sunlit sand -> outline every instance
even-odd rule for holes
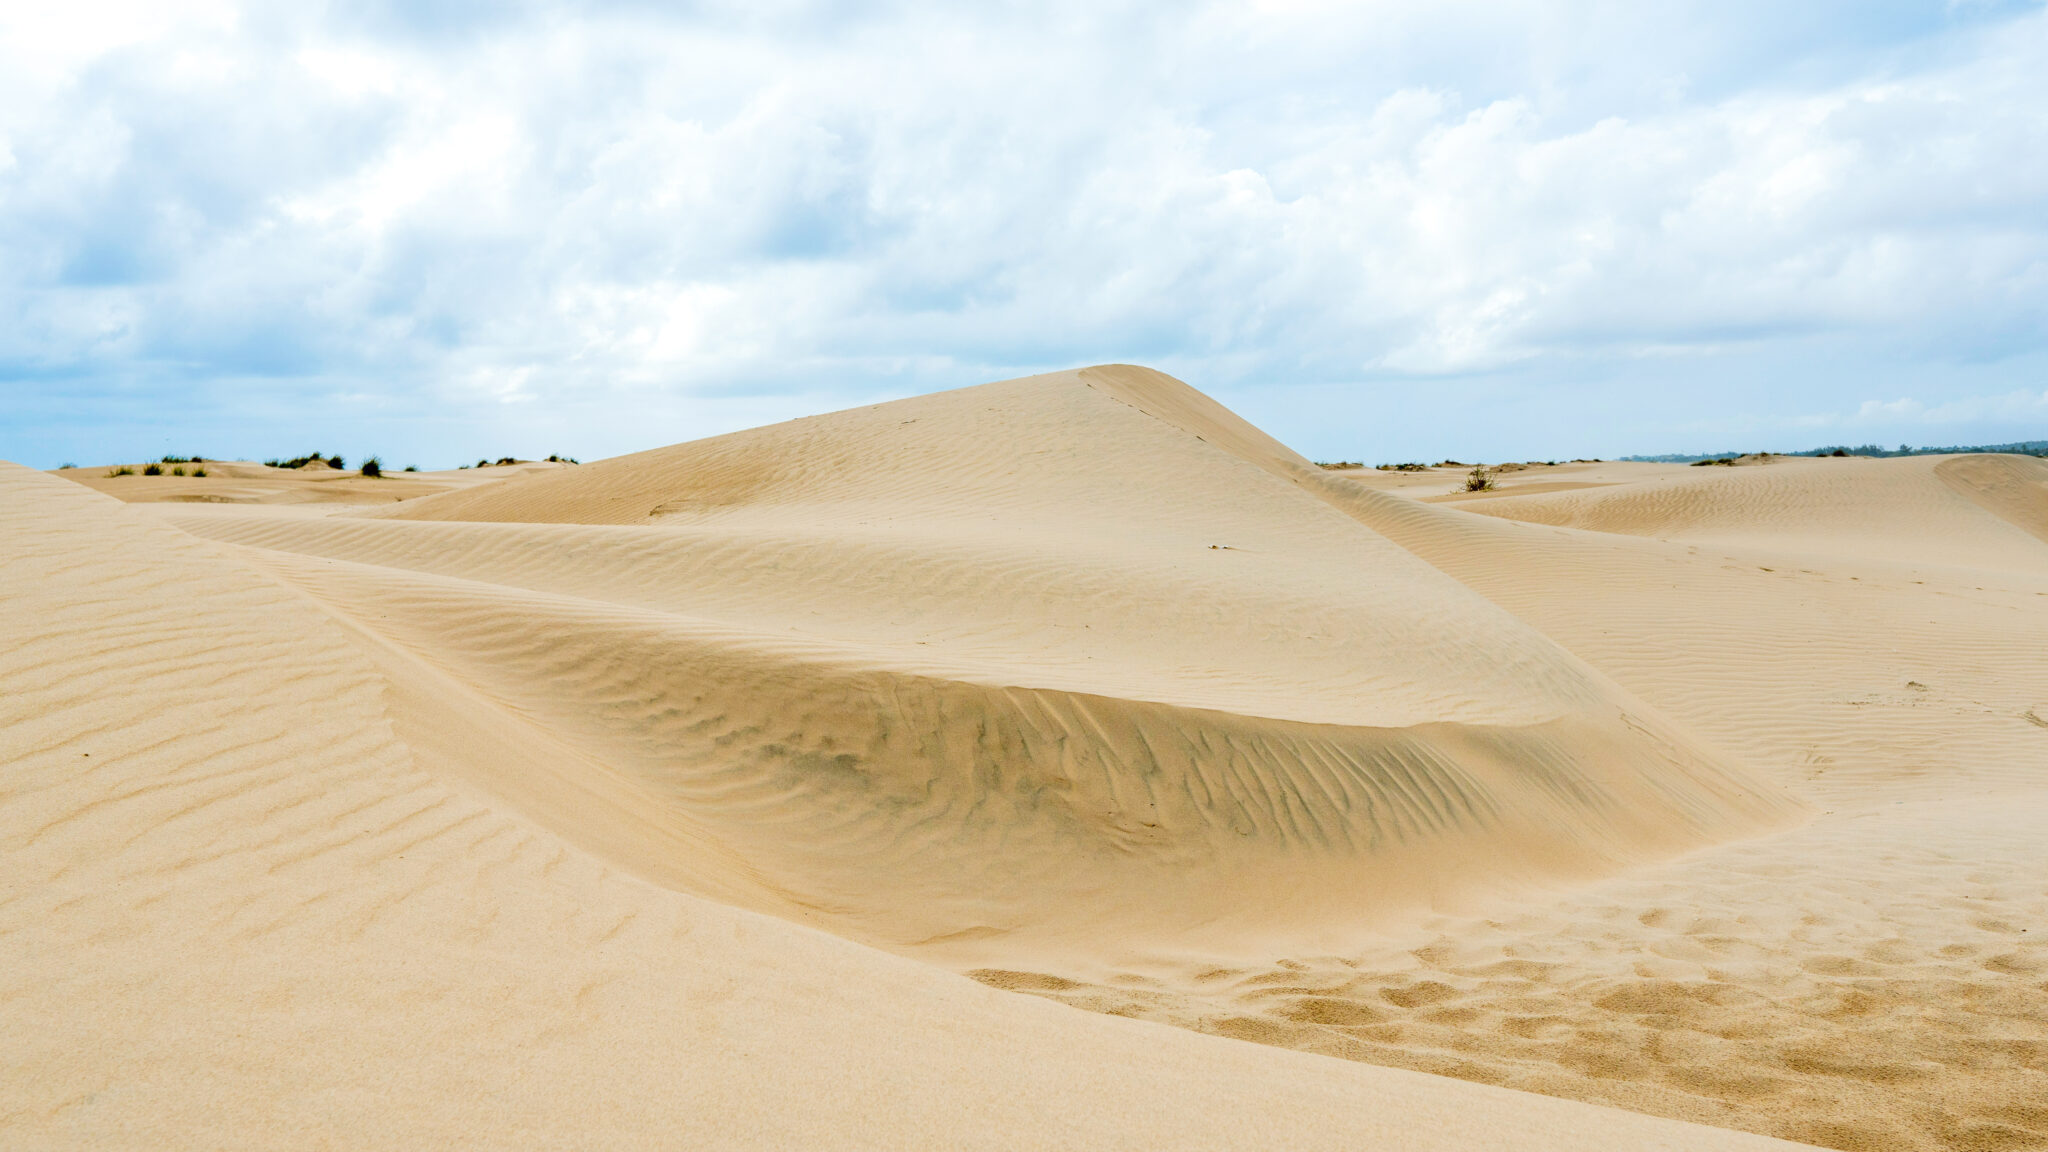
[[[1726,468],[1578,462],[1499,473],[1495,491],[1462,493],[1464,472],[1320,469],[1178,380],[1109,365],[913,398],[597,462],[366,477],[210,462],[206,479],[0,469],[0,718],[6,774],[0,781],[0,1142],[13,1146],[1766,1148],[1773,1136],[1843,1148],[2007,1148],[2048,1142],[2048,552],[2048,462],[2009,456],[1757,460]]]

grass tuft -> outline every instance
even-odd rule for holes
[[[1495,485],[1493,472],[1482,465],[1473,467],[1467,477],[1464,487],[1464,491],[1473,492],[1495,490]]]
[[[158,476],[163,475],[163,470],[160,464],[154,463],[150,463],[143,468],[142,474],[146,476]]]

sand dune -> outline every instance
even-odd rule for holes
[[[1331,478],[1332,497],[1367,524],[1516,614],[1680,723],[1808,798],[1820,811],[1812,824],[1602,881],[1564,898],[1518,900],[1478,916],[1433,916],[1373,947],[1250,966],[1163,955],[1120,966],[984,972],[983,978],[1104,1011],[1176,1022],[1186,1027],[1771,1133],[1847,1149],[2022,1148],[2048,1141],[2048,899],[2042,770],[2048,763],[2048,547],[2029,553],[1952,496],[1949,479],[1964,468],[2009,524],[2048,507],[2048,495],[2028,504],[2039,462],[2006,456],[1868,461],[1849,474],[1901,496],[1880,537],[1869,505],[1831,514],[1790,500],[1739,544],[1653,538],[1518,523],[1469,513],[1552,498],[1528,497],[1436,506]],[[1692,524],[1737,525],[1758,508],[1755,473],[1641,467],[1641,493],[1626,501],[1626,470],[1606,467],[1614,492],[1596,510],[1669,508],[1680,486]]]
[[[959,959],[1192,943],[1215,949],[1338,946],[1401,912],[1507,888],[1586,877],[1792,821],[1799,807],[1775,787],[1704,749],[1526,626],[1303,488],[1314,468],[1182,383],[1141,369],[1097,369],[995,384],[791,423],[395,505],[375,520],[183,519],[187,531],[258,550],[253,559],[398,652],[430,664],[579,765],[592,765],[661,834],[623,844],[603,821],[555,825],[591,850],[639,874],[891,946],[945,945]],[[671,844],[712,843],[734,875],[685,879]],[[547,821],[523,782],[500,793]]]
[[[1123,365],[1016,380],[814,418],[575,467],[428,476],[403,501],[359,478],[223,474],[237,501],[165,501],[169,488],[92,480],[129,507],[56,478],[0,467],[0,730],[7,740],[0,794],[0,1137],[20,1146],[555,1145],[1527,1148],[1775,1146],[1731,1127],[1844,1147],[2023,1147],[2048,1131],[2048,1035],[2040,776],[2048,713],[2045,469],[2022,458],[1793,462],[1730,470],[1587,464],[1516,475],[1530,490],[1436,505],[1447,476],[1325,473],[1179,381]]]
[[[1002,995],[922,965],[627,878],[430,769],[397,734],[388,676],[326,612],[222,550],[68,484],[0,466],[5,652],[0,688],[7,775],[0,810],[7,882],[0,917],[0,1136],[9,1147],[846,1147],[1185,1146],[1570,1148],[1589,1129],[1646,1148],[1762,1147],[1738,1135],[1220,1041]]]
[[[1945,554],[1957,564],[2024,569],[2037,565],[2045,529],[2038,510],[2048,499],[2048,465],[2028,457],[1986,456],[1878,458],[1777,457],[1761,467],[1692,469],[1649,482],[1564,493],[1512,496],[1469,503],[1469,510],[1521,521],[1702,543],[1751,544],[1797,551],[1810,543],[1822,554],[1901,560],[1919,559],[1929,524],[1940,524],[1938,537]]]

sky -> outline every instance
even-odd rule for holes
[[[604,457],[832,409],[1091,363],[1144,363],[1186,379],[1317,460],[1502,459],[2048,439],[2048,12],[2038,0],[1582,0],[1396,0],[932,5],[791,0],[596,3],[68,0],[0,5],[0,457],[44,468],[190,454],[253,459],[319,450],[432,468],[499,455]]]

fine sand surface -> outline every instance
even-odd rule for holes
[[[207,479],[39,473],[0,467],[0,761],[0,1145],[1599,1148],[1765,1147],[1757,1132],[1845,1148],[2010,1148],[2048,1144],[2048,660],[2048,465],[2013,457],[1763,461],[1732,469],[1573,463],[1504,473],[1499,493],[1452,496],[1464,473],[1325,472],[1170,377],[1116,365],[963,389],[587,464],[366,479],[230,465]]]

